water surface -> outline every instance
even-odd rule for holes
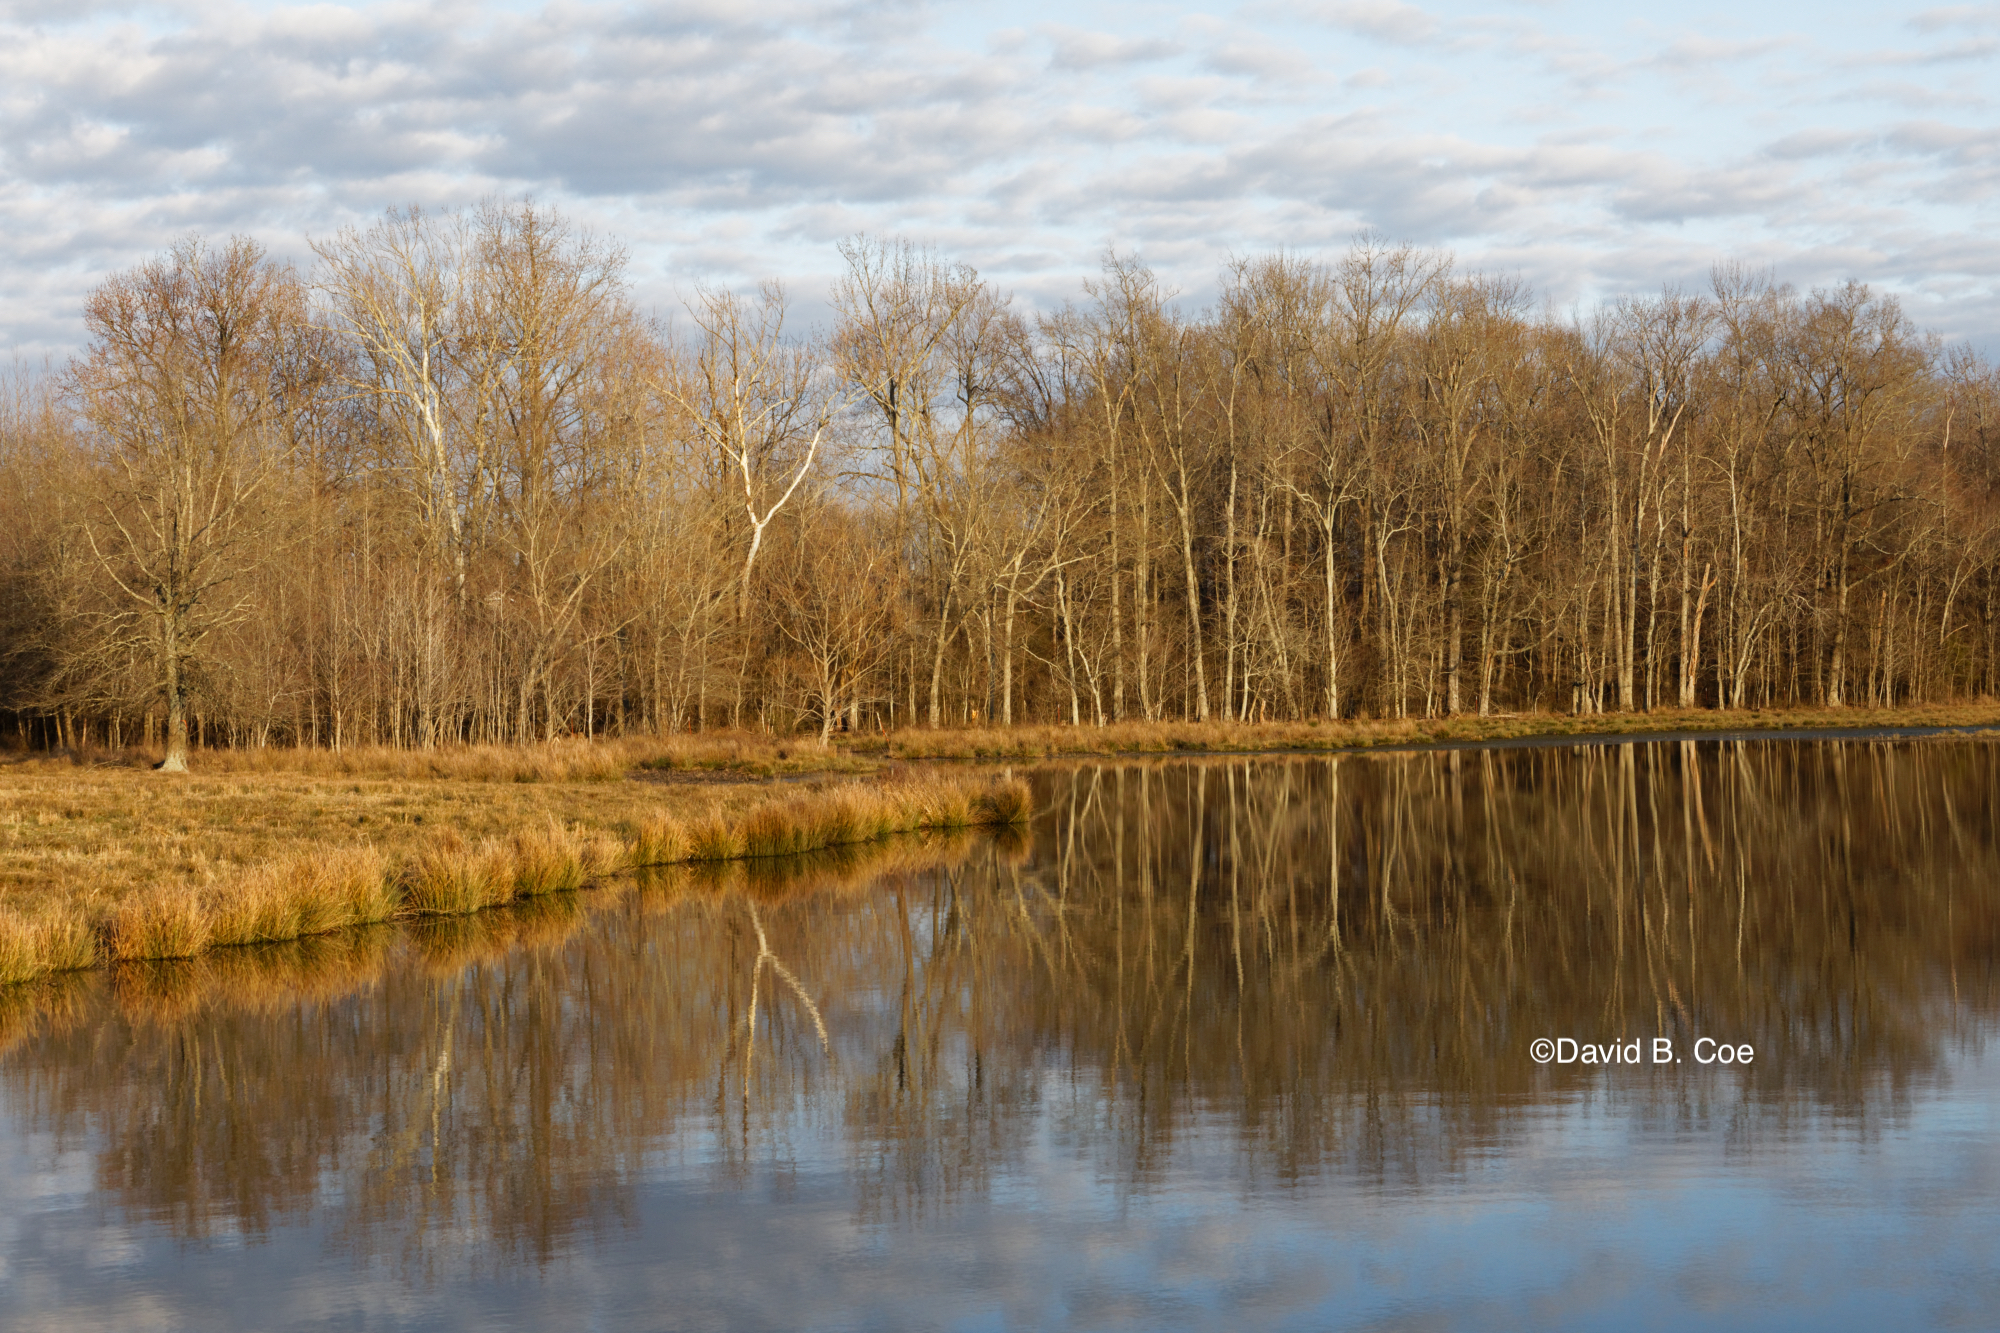
[[[2000,992],[2000,748],[1981,740],[1663,743],[1364,757],[1088,765],[1036,773],[1039,814],[1026,836],[914,842],[815,863],[663,876],[461,922],[367,932],[78,979],[7,997],[0,1020],[0,1325],[11,1329],[1990,1328],[2000,1323],[2000,1067],[1989,1053]],[[1534,1039],[1672,1044],[1678,1063],[1537,1063]],[[1696,1064],[1701,1038],[1755,1050],[1749,1065]]]

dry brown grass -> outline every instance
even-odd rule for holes
[[[105,949],[111,959],[117,960],[190,958],[207,950],[214,935],[214,922],[195,892],[181,885],[146,890],[132,896],[110,913],[104,925]]]
[[[50,972],[77,970],[95,964],[99,944],[91,922],[78,912],[45,914],[39,917],[0,915],[0,986],[8,986]]]
[[[226,945],[282,941],[387,919],[399,907],[386,858],[374,846],[360,845],[319,850],[249,867],[209,892],[204,905],[213,923],[212,943]]]
[[[1453,743],[1506,741],[1537,737],[1578,737],[1755,730],[1809,731],[1831,729],[1949,726],[2000,727],[2000,704],[1982,702],[1887,709],[1664,710],[1588,716],[1530,713],[1476,717],[1288,722],[1125,722],[1101,726],[1029,726],[1007,729],[903,730],[882,738],[859,738],[850,743],[855,754],[879,754],[891,760],[1035,760],[1065,756],[1223,752],[1324,751]]]
[[[523,899],[505,909],[458,916],[403,917],[388,923],[244,949],[216,948],[191,959],[125,961],[110,977],[69,974],[42,975],[30,984],[0,987],[0,1055],[36,1031],[64,1031],[99,1020],[106,999],[133,1022],[181,1023],[204,1011],[267,1012],[305,1000],[333,1001],[379,983],[390,969],[418,964],[428,975],[445,976],[522,949],[562,949],[596,910],[672,912],[689,897],[752,896],[767,903],[823,894],[863,892],[883,881],[959,866],[976,848],[994,847],[1004,855],[1017,854],[1024,841],[1015,829],[999,829],[993,839],[975,839],[968,830],[934,837],[849,845],[794,858],[670,865],[647,869],[622,881],[625,892],[544,895]]]
[[[875,840],[892,833],[916,830],[947,830],[979,825],[1002,825],[1023,822],[1030,812],[1031,799],[1026,783],[1014,778],[983,784],[945,779],[920,779],[871,787],[856,785],[833,788],[766,802],[733,821],[714,811],[676,828],[669,820],[650,824],[642,837],[646,846],[679,850],[679,856],[662,858],[704,861],[791,856]]]
[[[287,940],[400,917],[458,917],[516,901],[568,893],[618,870],[677,863],[791,856],[870,841],[895,832],[1020,822],[1027,815],[1027,788],[1017,780],[929,779],[831,786],[775,796],[769,788],[664,788],[636,783],[586,790],[599,799],[568,804],[569,784],[537,784],[528,799],[500,800],[490,791],[466,806],[449,784],[431,783],[419,793],[354,785],[346,803],[322,781],[291,788],[266,779],[263,806],[295,810],[301,817],[287,837],[269,807],[249,816],[258,783],[237,779],[165,780],[127,770],[59,784],[51,775],[8,773],[0,793],[12,797],[0,827],[0,985],[104,962],[195,958],[216,947]],[[384,843],[354,840],[353,831],[386,803],[412,817],[384,824]]]
[[[1989,701],[1886,709],[1662,710],[1589,716],[1529,713],[1474,717],[1282,722],[1121,722],[1103,726],[1025,725],[1011,728],[905,729],[887,733],[837,736],[826,747],[810,738],[731,732],[411,750],[386,747],[352,747],[342,750],[273,748],[199,751],[190,760],[196,776],[395,783],[413,787],[441,784],[611,786],[635,771],[756,778],[871,774],[900,761],[1008,761],[1096,755],[1339,750],[1539,737],[1620,735],[1633,733],[1931,726],[2000,726],[2000,705]],[[159,752],[130,749],[0,757],[0,776],[146,769],[159,760]]]
[[[438,781],[495,784],[576,783],[616,783],[636,769],[689,773],[718,772],[763,777],[832,773],[864,774],[880,765],[847,749],[762,734],[725,732],[694,735],[563,740],[517,745],[469,745],[417,750],[377,746],[351,747],[340,750],[280,747],[198,750],[189,759],[192,771],[205,776],[253,775],[385,780],[409,783]],[[18,754],[6,759],[7,767],[33,772],[99,768],[145,770],[157,765],[164,752],[133,747],[119,750],[93,749],[49,755]]]

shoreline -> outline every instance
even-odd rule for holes
[[[587,827],[555,820],[482,837],[451,826],[433,827],[398,848],[306,836],[278,855],[210,869],[204,880],[142,884],[117,895],[51,885],[40,904],[0,903],[0,989],[62,972],[88,970],[115,963],[193,958],[217,949],[284,942],[392,920],[469,915],[536,897],[581,890],[619,873],[656,868],[789,863],[817,854],[880,845],[895,835],[1017,826],[1031,814],[1030,791],[1020,779],[967,777],[829,785],[813,791],[774,794],[731,811],[716,805],[680,812],[661,807],[616,824]]]
[[[719,790],[796,779],[882,777],[909,763],[1012,763],[1095,756],[1313,753],[1682,739],[1861,739],[2000,732],[2000,701],[1896,708],[1683,710],[1577,715],[1536,713],[1424,718],[1238,722],[1228,720],[1019,725],[1009,728],[910,728],[891,732],[835,736],[823,747],[815,737],[732,731],[544,741],[512,745],[454,745],[425,750],[360,747],[342,749],[219,749],[194,751],[186,778],[392,779],[415,783],[450,781],[514,785],[608,783],[634,779],[666,786],[706,785]],[[158,752],[130,749],[0,754],[0,780],[11,773],[142,772],[158,761]]]
[[[1524,736],[1375,743],[1343,746],[1240,749],[1129,750],[1052,755],[1045,762],[1096,758],[1259,757],[1341,757],[1391,753],[1434,753],[1537,748],[1578,748],[1620,745],[1702,742],[1804,742],[1846,740],[1869,741],[2000,738],[2000,724],[1983,724],[1717,730],[1686,729],[1645,732],[1557,733]]]
[[[736,734],[410,752],[208,752],[187,776],[148,773],[135,757],[44,756],[0,764],[0,987],[117,962],[191,957],[219,948],[292,940],[392,919],[470,914],[533,896],[570,891],[638,867],[782,857],[880,840],[896,833],[1020,823],[1028,816],[1027,786],[1019,778],[951,766],[1022,767],[1218,758],[1340,757],[1698,742],[1892,742],[2000,737],[2000,705],[1985,704],[1916,709],[1545,715],[1339,723],[1184,723],[897,733],[828,747]]]

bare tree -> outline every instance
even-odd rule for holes
[[[304,323],[303,293],[290,272],[266,260],[259,246],[240,237],[214,249],[194,238],[180,242],[160,258],[109,280],[94,291],[84,307],[90,347],[71,375],[71,392],[100,445],[104,464],[102,497],[86,533],[92,550],[125,601],[100,617],[106,639],[143,646],[154,665],[154,683],[165,703],[167,749],[163,771],[186,770],[189,702],[209,661],[204,650],[211,636],[248,613],[249,599],[241,580],[246,570],[270,552],[271,534],[256,505],[283,464],[277,427],[286,403],[272,391],[272,369],[280,344]]]
[[[718,291],[702,292],[688,307],[700,335],[700,343],[689,351],[686,371],[662,387],[686,411],[695,428],[741,487],[742,509],[749,531],[738,588],[738,620],[747,619],[755,564],[771,522],[798,493],[818,457],[831,421],[845,401],[823,370],[818,349],[785,339],[786,298],[781,284],[768,281],[755,301]]]

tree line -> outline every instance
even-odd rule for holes
[[[172,767],[193,743],[408,746],[735,727],[788,733],[940,726],[1917,703],[1991,695],[2000,648],[1995,373],[1975,353],[1919,331],[1892,299],[1858,284],[1802,292],[1740,267],[1718,267],[1709,286],[1559,315],[1514,279],[1462,271],[1448,255],[1366,239],[1326,260],[1285,253],[1231,262],[1210,308],[1192,313],[1137,259],[1115,256],[1059,310],[1024,312],[971,269],[899,240],[846,242],[828,329],[799,331],[776,281],[749,295],[702,289],[667,321],[637,307],[619,248],[533,203],[446,214],[406,210],[312,243],[308,270],[275,261],[250,240],[188,238],[89,294],[84,349],[57,372],[16,376],[0,417],[0,702],[29,744],[166,745]]]

